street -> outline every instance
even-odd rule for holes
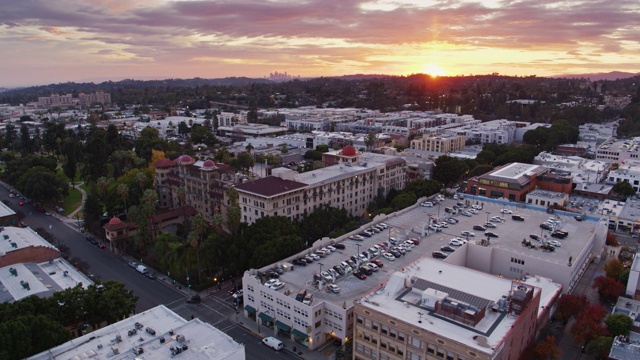
[[[250,332],[237,323],[236,318],[241,322],[245,320],[241,312],[237,317],[232,302],[231,295],[225,290],[206,296],[202,293],[203,300],[201,304],[189,304],[185,302],[188,296],[163,276],[159,276],[157,280],[152,280],[141,274],[129,266],[127,260],[95,245],[85,239],[84,235],[80,233],[74,223],[65,223],[55,214],[48,215],[36,210],[31,204],[17,205],[21,201],[17,197],[11,198],[8,191],[4,187],[0,187],[0,200],[6,201],[13,210],[23,212],[26,216],[23,221],[33,229],[43,228],[57,238],[60,244],[53,244],[68,246],[70,258],[79,258],[89,264],[89,272],[102,281],[111,280],[123,283],[127,289],[131,289],[139,298],[136,308],[138,313],[162,304],[166,306],[188,320],[193,316],[211,324],[230,336],[236,341],[245,345],[246,359],[264,359],[266,350],[270,353],[269,357],[276,359],[291,359],[295,357],[285,352],[277,352],[261,344],[261,339]]]

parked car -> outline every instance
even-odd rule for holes
[[[432,253],[432,257],[435,258],[443,259],[447,258],[448,255],[445,253],[441,251],[435,251],[433,252]]]
[[[331,292],[336,293],[336,294],[340,292],[340,287],[338,287],[338,286],[334,284],[330,284],[328,287],[328,288]]]
[[[364,239],[365,238],[361,235],[355,234],[357,235],[354,235],[350,236],[351,241],[352,240],[359,241],[363,241]]]
[[[519,215],[512,215],[512,219],[516,221],[525,221],[525,218]]]
[[[461,234],[463,236],[470,237],[474,237],[475,235],[476,234],[470,231],[462,231]]]
[[[388,227],[388,225],[384,223],[379,223],[378,226],[380,226],[384,228],[385,229],[389,228]]]
[[[453,252],[457,249],[452,248],[454,247],[448,246],[441,246],[441,251],[446,252]]]
[[[457,238],[454,238],[449,241],[449,245],[454,246],[461,246],[465,244],[466,242],[465,240]]]
[[[426,207],[433,207],[433,203],[428,201],[426,202],[424,202],[420,204],[421,206]]]
[[[333,244],[332,246],[337,249],[343,250],[347,247],[344,244],[340,243],[335,243],[337,244]]]
[[[586,219],[586,216],[585,216],[581,214],[579,215],[574,216],[574,219],[578,221],[582,221]]]
[[[562,239],[566,238],[569,234],[568,232],[561,230],[556,230],[551,233],[551,236],[557,238]]]
[[[471,217],[473,215],[468,211],[462,211],[460,214],[467,217]]]
[[[385,264],[381,261],[377,259],[373,259],[375,260],[370,261],[374,264],[379,268],[383,267],[384,265]]]
[[[555,240],[551,240],[547,242],[555,247],[561,247],[561,243],[559,241]]]
[[[355,271],[354,270],[353,275],[356,277],[361,280],[364,280],[368,277],[367,276],[359,271]]]
[[[484,231],[486,230],[486,227],[479,225],[474,225],[473,228],[473,230]]]
[[[362,237],[371,237],[373,234],[366,231],[362,231],[364,232],[360,232],[358,235]]]
[[[386,252],[387,253],[383,253],[383,257],[388,260],[390,261],[394,261],[396,259],[395,256],[390,253]]]
[[[534,240],[539,241],[541,241],[542,240],[540,236],[536,234],[530,234],[529,237]]]
[[[507,209],[501,209],[500,212],[504,214],[512,214],[513,212],[511,210]]]
[[[540,223],[540,228],[550,231],[554,230],[553,229],[552,225],[551,225],[547,223],[542,223],[541,225]]]
[[[493,223],[489,222],[483,225],[486,228],[497,228],[497,226]]]
[[[493,232],[489,231],[487,231],[486,233],[485,231],[485,236],[489,237],[498,238],[499,236]]]

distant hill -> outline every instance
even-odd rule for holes
[[[592,81],[609,80],[614,80],[628,78],[640,75],[640,73],[633,73],[617,71],[613,71],[607,73],[573,74],[568,74],[552,76],[550,77],[555,78],[587,78]]]

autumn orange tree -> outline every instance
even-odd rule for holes
[[[573,338],[576,343],[582,343],[586,346],[590,341],[600,336],[608,335],[608,331],[604,325],[603,320],[607,314],[606,309],[600,305],[588,305],[578,316],[575,323],[571,327],[570,332]]]
[[[571,294],[565,294],[560,297],[557,306],[557,311],[564,325],[566,325],[571,318],[576,316],[586,307],[587,303],[585,295],[579,296]]]
[[[606,276],[614,279],[620,282],[626,270],[619,259],[611,259],[606,265],[605,263],[604,269]]]
[[[606,276],[599,276],[594,279],[593,288],[598,290],[599,296],[604,300],[611,301],[615,301],[618,297],[623,295],[625,291],[625,286],[613,278]]]
[[[533,350],[533,354],[536,359],[547,360],[555,360],[559,359],[563,351],[556,346],[556,340],[554,336],[546,336],[546,338],[535,346]]]

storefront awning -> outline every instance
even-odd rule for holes
[[[264,313],[261,313],[257,316],[260,318],[264,321],[266,322],[270,322],[272,321],[272,317]]]
[[[292,329],[291,333],[295,336],[301,339],[305,339],[309,336],[303,332],[296,329]]]
[[[275,325],[276,326],[282,330],[286,332],[289,332],[291,329],[292,328],[288,325],[278,320],[276,320]]]
[[[251,305],[247,305],[243,308],[249,313],[252,314],[256,312],[256,309],[250,306]]]

